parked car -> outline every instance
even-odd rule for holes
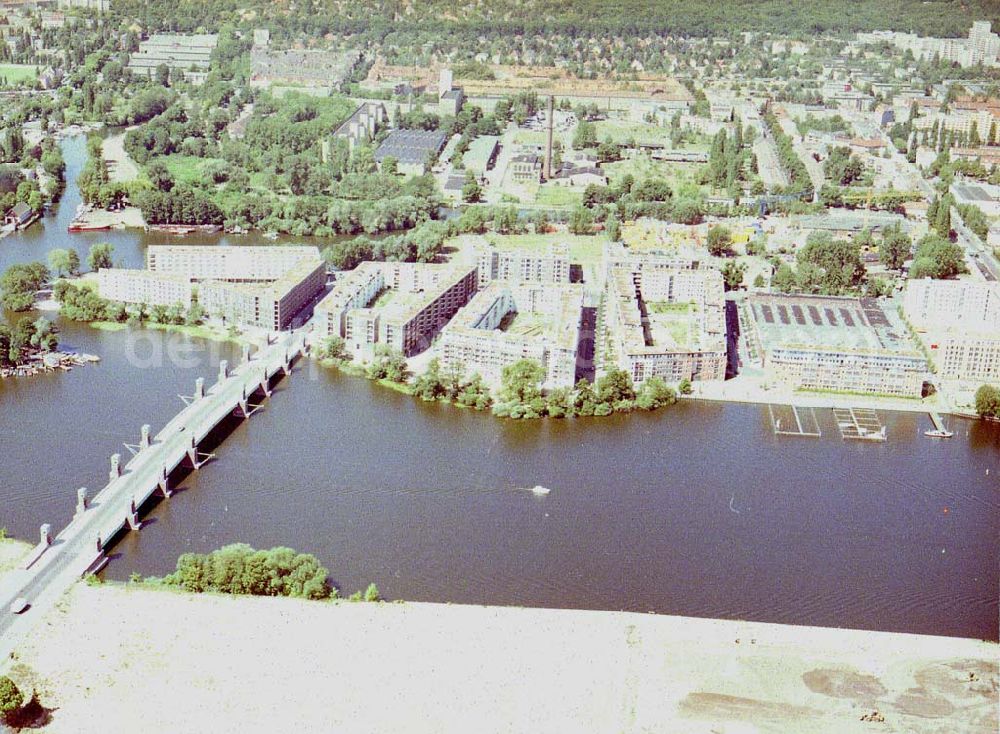
[[[29,608],[30,604],[24,597],[17,597],[10,605],[9,609],[12,614],[21,614]]]

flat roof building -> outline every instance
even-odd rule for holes
[[[127,304],[145,304],[151,306],[168,306],[179,305],[186,309],[190,307],[192,302],[193,287],[190,279],[183,276],[132,269],[102,268],[98,272],[98,292],[101,298]]]
[[[1000,283],[965,280],[939,280],[923,279],[908,281],[903,303],[904,313],[917,330],[941,376],[961,380],[991,381],[1000,380]]]
[[[725,379],[726,351],[723,278],[718,270],[671,269],[652,267],[613,267],[607,275],[602,309],[609,353],[605,355],[604,361],[628,372],[636,385],[654,376],[667,381]]]
[[[754,294],[749,297],[746,307],[751,332],[748,336],[764,367],[771,369],[777,378],[798,389],[921,397],[924,382],[929,373],[928,361],[891,304],[872,298],[837,297],[798,295]]]
[[[315,308],[317,330],[321,335],[342,337],[350,351],[361,358],[371,358],[376,344],[384,344],[409,357],[427,349],[440,330],[477,290],[476,266],[388,262],[365,262],[349,273],[339,278],[331,292]]]
[[[155,305],[172,305],[178,302],[189,307],[196,291],[198,304],[210,315],[231,323],[280,331],[293,326],[294,318],[325,288],[326,268],[315,246],[159,246],[147,249],[147,270],[101,270],[98,275],[99,292],[102,297],[117,301]]]
[[[442,331],[438,347],[443,365],[448,368],[456,368],[468,375],[477,373],[489,384],[495,386],[500,384],[504,367],[523,359],[532,359],[545,369],[544,389],[571,388],[576,382],[577,353],[583,305],[583,286],[579,284],[554,285],[537,283],[512,284],[497,281],[480,290]]]
[[[434,162],[446,144],[448,136],[445,132],[418,130],[392,130],[375,151],[375,161],[380,164],[387,157],[396,158],[399,172],[417,175],[423,173],[425,164]]]
[[[186,80],[196,83],[203,82],[209,68],[212,54],[218,42],[218,34],[195,34],[191,35],[171,34],[153,34],[148,40],[140,42],[139,51],[131,56],[128,67],[134,74],[153,77],[158,67],[164,64],[172,72],[182,72]]]
[[[479,287],[483,287],[488,283],[495,280],[518,282],[563,283],[570,283],[570,261],[567,247],[562,244],[553,244],[546,253],[538,253],[521,250],[501,250],[491,245],[477,247],[477,262]]]

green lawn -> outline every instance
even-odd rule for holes
[[[163,162],[175,180],[180,183],[189,184],[205,180],[205,167],[223,159],[203,158],[178,154],[167,155],[156,159]]]
[[[0,79],[5,80],[6,85],[15,85],[23,81],[33,82],[37,77],[37,67],[33,65],[5,64],[0,64]]]
[[[566,206],[573,206],[582,202],[582,191],[564,186],[550,184],[540,186],[535,197],[534,203],[540,205],[557,207]]]
[[[622,143],[633,140],[638,143],[659,143],[669,146],[669,135],[670,131],[668,127],[646,123],[615,120],[602,120],[596,122],[597,141],[603,142],[610,137],[613,142]]]

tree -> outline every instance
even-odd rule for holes
[[[618,242],[621,238],[621,226],[617,214],[612,214],[607,219],[605,223],[605,231],[609,239],[613,242]]]
[[[693,387],[691,381],[687,378],[683,378],[678,385],[678,389],[681,395],[690,395],[693,391]]]
[[[370,379],[383,379],[398,383],[405,383],[408,375],[405,357],[398,351],[386,345],[377,345],[374,359],[365,372]]]
[[[467,203],[478,203],[481,199],[482,193],[482,189],[472,170],[467,170],[461,192],[463,201]]]
[[[637,407],[643,410],[654,410],[677,402],[677,392],[659,377],[653,376],[644,381],[637,392],[635,403]]]
[[[30,309],[34,302],[35,292],[49,280],[50,274],[45,265],[39,262],[24,264],[16,264],[9,267],[0,278],[0,304],[4,308],[14,311],[25,311]]]
[[[545,376],[545,369],[537,362],[530,359],[522,359],[504,367],[501,376],[501,384],[494,412],[498,415],[516,418],[534,418],[542,415],[545,407],[541,392],[541,383]]]
[[[975,392],[975,408],[978,415],[983,418],[987,418],[1000,419],[1000,389],[994,386],[988,384],[984,384]]]
[[[154,160],[146,165],[145,170],[146,176],[157,190],[165,192],[171,191],[175,185],[175,181],[169,170],[164,162],[160,160]]]
[[[113,246],[109,243],[98,243],[92,246],[88,254],[87,261],[88,266],[91,271],[96,271],[102,268],[109,268],[113,267],[113,263],[112,258],[114,250]]]
[[[444,385],[441,376],[439,359],[436,357],[430,360],[424,373],[417,377],[413,383],[414,393],[424,401],[432,401],[437,399],[443,395],[445,391]]]
[[[912,240],[897,224],[884,232],[879,248],[879,257],[882,264],[888,269],[901,271],[910,254],[912,247]]]
[[[580,205],[576,205],[570,213],[568,224],[569,231],[574,234],[579,235],[591,234],[593,226],[593,216],[589,209]]]
[[[734,260],[727,260],[722,269],[725,290],[729,291],[736,290],[742,287],[747,265]]]
[[[794,293],[797,289],[797,282],[795,272],[789,264],[785,263],[781,263],[777,269],[772,279],[772,287],[776,290],[783,293]]]
[[[730,230],[724,226],[714,226],[709,229],[707,243],[709,252],[712,256],[719,257],[725,256],[731,254],[732,238]]]
[[[24,703],[24,697],[13,680],[6,676],[0,676],[0,718],[5,717],[21,708]]]
[[[73,272],[73,258],[71,254],[75,255],[75,250],[56,248],[49,252],[47,258],[50,270],[58,277]],[[76,256],[76,270],[79,266],[79,257]]]
[[[966,271],[963,251],[961,247],[934,233],[929,233],[918,244],[914,259],[910,266],[909,277],[915,279],[928,277],[938,279],[950,278]]]

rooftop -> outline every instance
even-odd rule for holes
[[[755,323],[766,348],[802,349],[818,351],[907,356],[921,356],[906,326],[897,315],[895,307],[889,302],[871,298],[836,297],[799,295],[755,294],[748,301]]]
[[[375,152],[375,159],[380,162],[387,157],[394,157],[401,164],[419,165],[424,163],[430,158],[436,158],[444,146],[447,139],[447,134],[439,131],[409,130],[392,130]]]

